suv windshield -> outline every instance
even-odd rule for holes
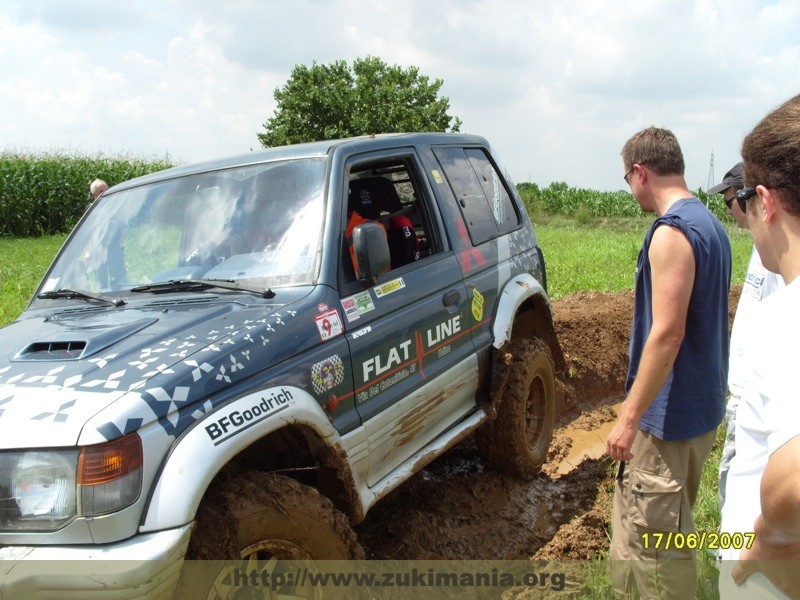
[[[211,279],[244,282],[250,288],[308,284],[313,282],[317,268],[323,217],[324,159],[310,158],[262,164],[204,173],[153,183],[105,195],[98,201],[55,263],[41,291],[76,290],[93,293],[126,292],[135,287],[174,280]]]

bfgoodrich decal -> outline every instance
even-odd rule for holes
[[[294,403],[294,399],[290,391],[284,388],[274,388],[259,395],[252,395],[237,401],[221,416],[215,419],[209,424],[205,426],[205,430],[212,442],[216,446],[228,440],[242,432],[272,416],[283,411]]]

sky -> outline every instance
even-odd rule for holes
[[[260,149],[257,135],[276,108],[273,91],[286,83],[294,66],[376,56],[389,64],[418,67],[423,75],[444,81],[440,93],[450,100],[449,114],[462,119],[461,132],[486,136],[516,183],[530,181],[544,187],[554,182],[603,191],[627,190],[620,153],[627,138],[651,124],[673,130],[684,152],[688,187],[708,189],[738,160],[742,139],[765,114],[800,91],[800,3],[796,0],[581,0],[371,0],[4,0],[0,6],[0,151],[31,153],[55,152],[165,159],[182,165]]]

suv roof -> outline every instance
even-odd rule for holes
[[[277,160],[282,160],[326,155],[335,149],[347,147],[352,151],[371,150],[403,144],[412,145],[421,145],[456,143],[471,143],[488,145],[484,137],[468,134],[427,132],[425,133],[391,133],[303,143],[270,148],[251,152],[163,170],[126,181],[115,186],[108,191],[117,191],[140,185],[183,176],[227,168]]]

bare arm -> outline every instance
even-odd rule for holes
[[[613,460],[628,460],[632,457],[630,450],[639,427],[639,421],[665,382],[673,366],[685,334],[686,319],[696,269],[694,256],[690,243],[680,230],[669,226],[660,226],[654,233],[649,250],[653,297],[652,303],[653,325],[644,346],[636,378],[627,397],[621,406],[619,418],[607,439],[607,451]]]
[[[800,590],[800,570],[793,561],[800,560],[800,436],[796,436],[771,454],[761,480],[761,513],[754,524],[755,538],[752,548],[743,550],[739,562],[733,570],[734,579],[740,586],[753,572],[761,571],[780,589],[790,596]]]

